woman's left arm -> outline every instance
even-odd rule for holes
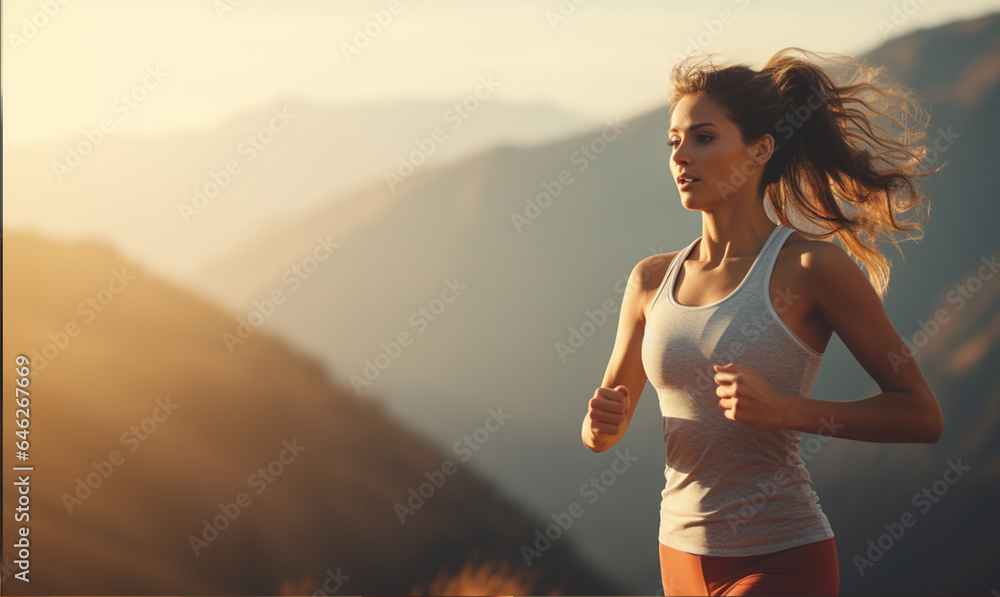
[[[942,433],[943,415],[937,400],[913,356],[905,350],[903,340],[891,322],[877,293],[860,268],[841,247],[828,243],[812,243],[812,247],[803,263],[806,281],[815,306],[861,365],[880,387],[881,393],[868,398],[850,401],[837,401],[794,398],[789,403],[789,428],[811,433],[830,428],[837,437],[872,442],[917,443],[936,443]],[[824,425],[829,420],[837,424]]]
[[[862,441],[893,443],[934,443],[939,440],[943,427],[943,415],[937,400],[914,358],[904,348],[903,340],[892,324],[877,293],[862,271],[842,248],[831,243],[816,242],[802,256],[801,262],[805,285],[813,304],[861,365],[880,387],[881,393],[864,399],[845,401],[823,400],[776,396],[758,375],[737,365],[717,368],[716,380],[719,384],[720,406],[732,420],[741,420],[738,402],[743,399],[744,423],[763,428],[783,428]]]

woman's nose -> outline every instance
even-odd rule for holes
[[[686,147],[683,142],[676,146],[673,150],[670,158],[673,163],[680,165],[686,165],[690,163],[690,159]]]

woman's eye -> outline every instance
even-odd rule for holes
[[[705,134],[701,134],[696,136],[696,140],[700,143],[707,143],[713,141],[713,136]],[[673,139],[668,141],[668,146],[675,148],[679,145],[680,141],[679,139]]]

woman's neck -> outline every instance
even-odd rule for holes
[[[767,216],[763,206],[763,198],[741,210],[739,204],[724,206],[724,209],[703,212],[702,227],[702,237],[698,247],[698,260],[712,264],[720,263],[724,260],[756,256],[776,226]]]

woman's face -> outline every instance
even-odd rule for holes
[[[678,186],[683,206],[692,210],[703,210],[715,208],[728,201],[737,200],[753,193],[761,174],[761,164],[751,154],[751,147],[743,142],[739,129],[726,115],[720,104],[709,95],[684,95],[676,104],[671,115],[671,127],[668,133],[668,141],[672,148],[670,166],[674,181]],[[695,179],[691,183],[683,179]]]

